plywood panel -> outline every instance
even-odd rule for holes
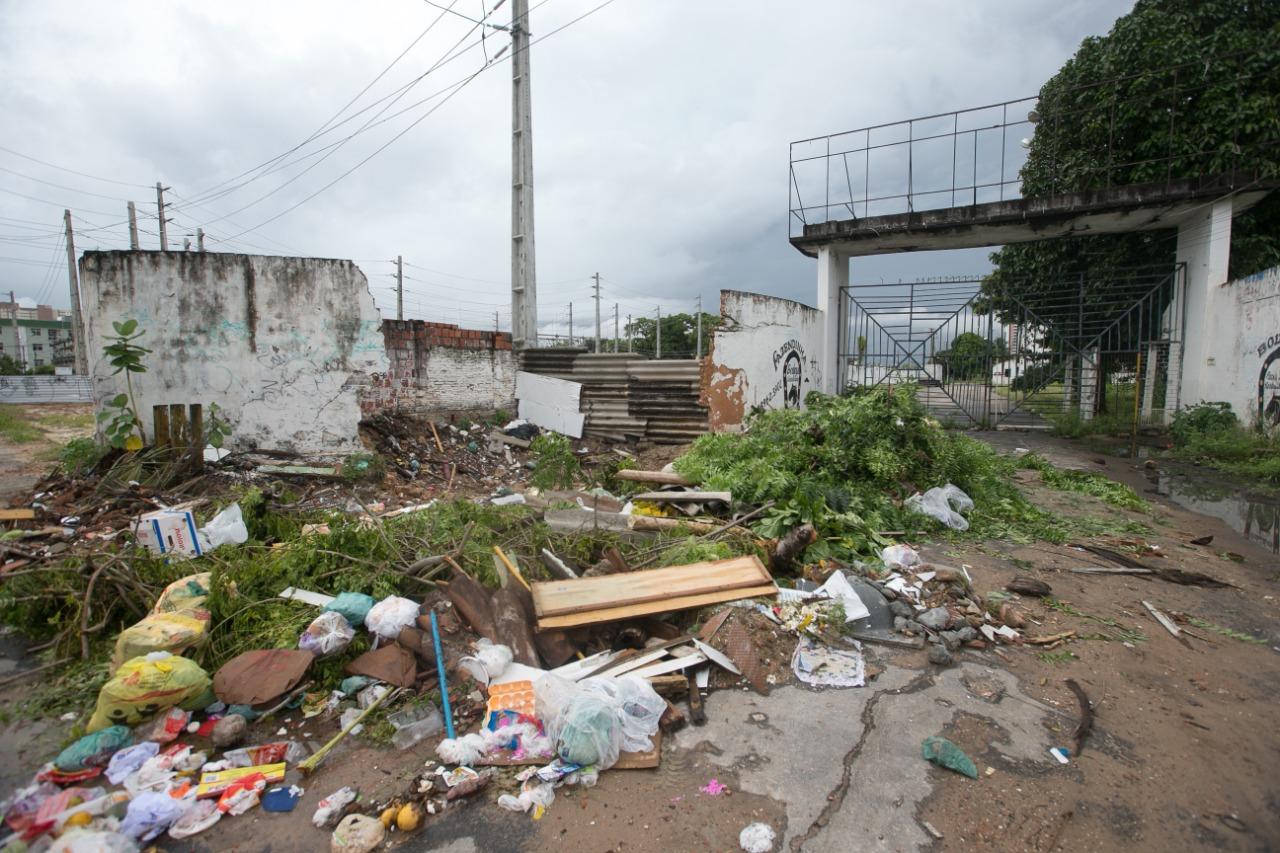
[[[677,597],[760,585],[772,579],[756,556],[749,556],[598,577],[533,584],[533,595],[537,616],[543,618],[624,605],[637,605]]]
[[[773,582],[756,586],[717,591],[695,595],[678,596],[660,601],[618,606],[585,612],[539,618],[538,630],[571,627],[630,619],[648,615],[701,607],[726,601],[758,597],[776,597],[778,590]]]

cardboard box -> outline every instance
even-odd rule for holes
[[[204,798],[218,796],[237,780],[259,773],[263,774],[268,785],[283,781],[287,763],[281,763],[254,766],[202,773],[196,794],[197,798]]]
[[[138,542],[156,553],[179,556],[200,556],[203,552],[197,531],[196,521],[192,512],[183,510],[165,509],[144,514],[134,526],[133,531]]]

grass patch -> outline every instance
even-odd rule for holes
[[[1027,453],[1018,461],[1018,467],[1040,472],[1042,482],[1055,489],[1089,495],[1100,499],[1109,504],[1120,508],[1148,512],[1150,506],[1129,487],[1112,480],[1101,473],[1065,470],[1058,469],[1042,457],[1033,453]]]
[[[1053,652],[1045,651],[1035,652],[1035,657],[1045,663],[1053,665],[1064,665],[1079,658],[1070,651]]]
[[[42,414],[36,421],[43,427],[57,429],[76,429],[91,430],[94,425],[94,416],[90,413],[79,413],[75,414],[61,413]]]
[[[1206,403],[1184,408],[1175,414],[1170,430],[1174,441],[1176,457],[1211,466],[1232,474],[1273,483],[1280,483],[1280,430],[1266,431],[1243,426],[1228,403]]]
[[[1192,616],[1187,621],[1194,626],[1209,631],[1243,642],[1260,645],[1266,645],[1268,641],[1264,638],[1259,637],[1222,626]]]
[[[1091,621],[1111,629],[1111,633],[1105,632],[1081,636],[1081,639],[1092,639],[1135,643],[1144,642],[1149,638],[1139,630],[1127,628],[1114,620],[1098,616],[1081,611],[1066,601],[1052,597],[1044,597],[1043,602],[1047,607],[1063,614]]]
[[[20,444],[35,442],[43,437],[43,432],[37,428],[19,407],[9,404],[2,404],[0,408],[0,436],[13,443]]]

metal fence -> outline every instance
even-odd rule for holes
[[[1218,139],[1188,139],[1178,122],[1196,108],[1198,97],[1211,89],[1257,93],[1274,105],[1280,93],[1267,92],[1271,72],[1253,55],[1240,54],[1199,60],[1028,97],[795,141],[790,146],[789,235],[801,236],[806,225],[1018,199],[1023,197],[1024,170],[1037,129],[1046,128],[1047,141],[1036,148],[1033,169],[1039,195],[1211,175],[1241,175],[1241,181],[1259,177],[1256,168],[1244,168],[1264,150],[1273,158],[1280,139],[1275,120],[1264,117],[1255,124],[1223,120]],[[1135,134],[1145,138],[1140,159],[1131,153]]]
[[[87,403],[92,401],[91,381],[86,377],[80,376],[35,375],[31,376],[0,376],[0,403],[36,404],[45,403]]]
[[[962,425],[1038,427],[1104,418],[1119,427],[1165,423],[1177,409],[1184,307],[1184,266],[1171,268],[1116,270],[1104,277],[1068,276],[1052,281],[995,283],[971,276],[889,284],[856,285],[845,288],[841,302],[839,372],[841,390],[909,382],[918,384],[920,401],[937,417]]]

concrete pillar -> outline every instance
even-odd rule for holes
[[[1146,348],[1144,355],[1142,385],[1142,393],[1140,417],[1143,422],[1149,423],[1153,422],[1154,410],[1154,393],[1158,378],[1158,362],[1161,348],[1159,343],[1151,343]]]
[[[816,307],[823,312],[822,379],[821,391],[828,394],[837,393],[844,366],[839,356],[841,331],[840,324],[842,301],[844,297],[841,288],[846,287],[849,281],[849,258],[830,247],[821,247],[818,256],[817,295]]]
[[[1213,329],[1218,310],[1229,310],[1230,306],[1220,305],[1222,287],[1228,280],[1233,207],[1233,199],[1227,198],[1195,212],[1178,225],[1176,259],[1185,265],[1185,321],[1181,357],[1177,359],[1176,344],[1171,349],[1169,363],[1169,386],[1178,388],[1177,405],[1190,405],[1206,400],[1221,399],[1209,385],[1206,368],[1214,352]]]
[[[1064,371],[1062,405],[1063,412],[1068,413],[1074,408],[1075,402],[1075,392],[1074,387],[1076,358],[1072,357],[1067,360],[1064,366]]]
[[[1098,348],[1091,348],[1084,351],[1081,358],[1079,415],[1082,420],[1089,421],[1094,417],[1097,404],[1099,357]]]

